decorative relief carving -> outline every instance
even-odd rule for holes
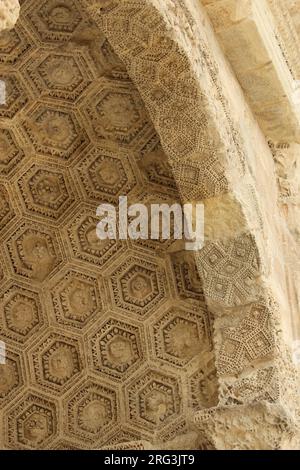
[[[25,77],[29,80],[30,86],[34,85],[38,94],[42,93],[43,97],[55,100],[56,99],[72,103],[76,102],[79,97],[88,89],[94,78],[88,63],[80,52],[76,53],[48,52],[41,54],[40,49],[25,65],[24,68]]]
[[[13,210],[11,206],[9,197],[8,193],[6,189],[3,185],[0,184],[0,232],[7,228],[12,219],[15,217]]]
[[[27,393],[19,403],[12,406],[10,411],[6,414],[7,443],[10,448],[33,449],[42,449],[48,446],[56,434],[57,430],[57,404],[52,400],[33,393]]]
[[[118,197],[128,195],[132,189],[136,185],[136,181],[130,161],[125,153],[123,153],[101,148],[91,148],[87,153],[86,157],[80,160],[77,165],[77,170],[80,176],[87,198],[96,203],[102,200],[118,204]]]
[[[121,379],[134,371],[141,363],[143,359],[143,352],[145,348],[141,339],[141,335],[140,328],[133,323],[125,323],[113,318],[111,318],[97,328],[96,332],[92,337],[91,341],[93,362],[94,368],[102,374],[104,373],[111,377]]]
[[[18,0],[2,0],[0,7],[0,31],[6,30],[7,29],[11,29],[15,24],[18,18],[20,10],[20,8]]]
[[[202,276],[205,296],[213,303],[217,305],[230,306],[242,305],[258,299],[260,294],[260,290],[257,281],[260,275],[260,261],[257,247],[254,238],[250,235],[246,234],[231,240],[213,243],[208,241],[203,250],[196,256],[197,264]]]
[[[16,115],[20,113],[29,101],[28,97],[23,85],[20,80],[19,76],[15,74],[11,73],[7,74],[2,72],[1,76],[1,80],[3,80],[5,84],[5,103],[0,105],[0,119],[13,119]]]
[[[22,287],[16,283],[14,283],[0,294],[1,304],[0,310],[2,317],[0,324],[2,336],[20,344],[27,343],[31,340],[42,327],[44,323],[41,301],[40,297],[37,292],[32,289],[29,290]]]
[[[35,33],[39,36],[40,40],[46,43],[50,43],[65,42],[69,40],[71,36],[82,21],[82,15],[78,8],[77,3],[73,0],[47,0],[41,1],[39,0],[32,3],[29,10],[26,15],[26,19],[28,19],[34,29]]]
[[[144,173],[148,183],[153,184],[158,190],[162,190],[167,189],[169,193],[173,191],[176,193],[177,186],[169,163],[165,154],[160,147],[159,148],[144,154],[139,163],[140,166]]]
[[[127,387],[128,398],[129,402],[129,422],[136,424],[138,426],[151,432],[164,428],[175,419],[179,415],[181,407],[181,401],[178,381],[173,377],[154,370],[150,370],[143,373]]]
[[[15,172],[17,168],[18,163],[24,158],[24,153],[18,144],[15,138],[13,131],[10,129],[2,128],[1,126],[0,131],[0,178],[7,177]]]
[[[236,324],[232,324],[228,326],[221,327],[222,320],[217,320],[217,326],[221,330],[220,349],[218,353],[217,367],[220,375],[234,375],[246,368],[254,365],[256,360],[266,360],[274,355],[275,351],[275,329],[274,320],[271,310],[264,305],[257,304],[253,304],[249,307],[245,307],[241,313],[243,319]]]
[[[78,216],[76,216],[70,225],[67,231],[71,251],[74,259],[81,260],[96,266],[102,266],[113,259],[111,258],[117,254],[120,255],[126,248],[126,244],[118,240],[111,239],[101,240],[97,237],[96,231],[96,227],[99,220],[95,215],[95,212],[88,206],[82,206]]]
[[[118,407],[117,402],[117,396],[115,390],[103,384],[103,385],[93,379],[85,379],[81,384],[74,389],[72,394],[68,397],[67,408],[67,429],[69,433],[84,441],[91,442],[99,441],[99,436],[102,441],[106,435],[116,424]]]
[[[23,175],[18,181],[19,189],[29,214],[40,216],[49,220],[59,220],[65,215],[69,207],[73,205],[75,200],[74,195],[70,187],[70,184],[66,177],[66,172],[61,172],[48,167],[41,167],[33,164]]]
[[[32,352],[32,358],[35,378],[37,382],[46,389],[50,389],[57,393],[62,393],[67,388],[69,383],[77,379],[83,367],[83,359],[79,347],[78,341],[70,338],[65,335],[63,336],[53,333],[49,333],[38,346],[35,346]]]
[[[103,289],[100,282],[93,276],[81,273],[74,269],[65,269],[52,280],[53,287],[50,288],[55,314],[56,320],[59,324],[71,326],[78,329],[82,329],[86,325],[92,321],[96,315],[100,315],[102,311],[103,305],[102,297],[101,293]]]
[[[6,351],[6,359],[5,364],[0,364],[0,403],[5,403],[9,398],[10,401],[23,384],[23,375],[24,377],[23,365],[19,355],[14,353],[11,351]]]
[[[202,360],[202,354],[208,346],[207,340],[209,336],[206,314],[206,310],[201,311],[196,311],[188,310],[179,305],[168,310],[161,314],[153,325],[153,332],[155,347],[155,351],[158,358],[180,367],[186,366],[192,359],[197,358]]]
[[[198,255],[179,251],[168,243],[101,241],[96,236],[96,205],[102,201],[116,202],[120,194],[128,194],[133,199],[140,196],[147,204],[155,197],[188,201],[209,198],[229,191],[224,165],[235,167],[234,175],[243,174],[244,146],[223,93],[217,67],[184,1],[157,3],[158,10],[148,1],[95,1],[93,11],[90,0],[26,0],[22,5],[20,24],[11,32],[0,36],[0,64],[5,62],[8,91],[7,105],[3,107],[0,134],[0,177],[15,210],[27,218],[17,228],[13,221],[3,232],[3,274],[5,282],[1,295],[0,332],[8,343],[8,367],[0,371],[0,400],[5,410],[5,445],[9,448],[41,449],[114,448],[184,448],[190,445],[209,448],[217,442],[191,436],[188,420],[194,411],[225,404],[250,404],[256,400],[276,401],[278,378],[272,366],[253,372],[250,368],[271,359],[275,347],[274,328],[270,325],[271,313],[262,308],[256,320],[253,308],[242,306],[257,299],[261,293],[257,281],[262,272],[256,241],[248,233],[230,240],[210,242]],[[221,416],[219,437],[230,447],[239,446],[227,436],[226,417]],[[24,381],[19,361],[26,361],[31,392],[21,393]],[[214,307],[215,323],[213,333],[205,299]],[[231,326],[222,320],[231,310],[239,311]],[[143,99],[161,136],[161,143],[148,116]],[[62,413],[59,420],[54,396],[59,396]],[[245,433],[245,447],[258,443]],[[235,429],[243,431],[239,414],[234,420]],[[5,196],[2,202],[5,220],[9,220]],[[254,423],[261,422],[262,410],[254,415]],[[197,61],[191,60],[192,51],[197,50]],[[140,87],[141,97],[129,77]],[[49,226],[59,224],[60,232]],[[73,215],[74,201],[79,203]],[[23,351],[14,353],[19,344]],[[102,30],[93,22],[98,19]],[[43,218],[43,225],[34,221]]]
[[[154,308],[158,308],[166,299],[167,293],[167,286],[165,280],[165,271],[151,260],[135,258],[130,256],[112,273],[109,282],[109,286],[113,302],[116,307],[139,316],[147,316],[152,313]]]
[[[278,379],[278,372],[275,367],[271,367],[256,370],[245,377],[238,380],[232,380],[229,378],[222,381],[222,390],[220,390],[221,402],[225,405],[244,404],[261,401],[274,402],[279,398],[280,394]]]
[[[56,234],[45,227],[34,224],[24,223],[13,235],[7,242],[7,246],[12,267],[15,273],[27,279],[31,279],[42,283],[58,265],[61,260],[61,256]]]
[[[1,31],[0,35],[0,64],[6,65],[10,65],[14,66],[23,60],[29,53],[33,47],[29,37],[21,25],[19,20],[18,23],[12,30]]]
[[[198,300],[203,302],[204,305],[205,301],[203,291],[202,284],[196,263],[193,254],[180,252],[178,253],[173,253],[170,255],[172,264],[176,288],[179,296],[184,299],[188,298]]]
[[[121,80],[119,83],[111,80],[103,80],[86,102],[83,110],[88,119],[91,123],[93,131],[92,137],[102,144],[105,140],[109,140],[114,143],[123,146],[133,145],[135,140],[141,139],[149,127],[147,115],[138,94],[130,82],[124,83]]]
[[[84,130],[80,126],[73,113],[67,109],[47,106],[43,104],[37,104],[29,111],[27,119],[23,123],[24,129],[36,152],[51,157],[58,157],[63,160],[67,160],[76,156],[87,145],[88,141]]]

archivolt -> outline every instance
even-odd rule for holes
[[[217,369],[219,380],[219,407],[209,414],[195,416],[196,423],[204,419],[206,432],[219,448],[243,448],[243,443],[233,436],[227,439],[226,420],[232,418],[232,409],[226,407],[234,402],[242,406],[238,428],[247,427],[243,420],[246,405],[261,400],[281,401],[289,389],[296,393],[291,370],[283,374],[281,362],[289,361],[283,354],[279,361],[276,352],[282,339],[278,333],[278,314],[275,289],[263,277],[268,270],[264,247],[264,229],[256,194],[255,183],[250,172],[251,147],[245,145],[240,135],[240,128],[230,112],[222,74],[214,58],[218,49],[202,8],[198,1],[174,0],[80,0],[87,8],[126,66],[129,74],[141,94],[169,160],[183,201],[204,201],[206,205],[206,246],[195,257],[203,282],[206,299],[214,317],[214,337]],[[260,416],[269,413],[277,416],[280,408],[266,410],[263,404],[253,412],[253,425],[257,434],[266,432],[258,425]],[[273,448],[282,440],[282,432],[276,424],[270,424],[271,436],[264,437],[264,445]],[[254,448],[258,444],[254,441],[247,446]],[[233,413],[240,413],[238,407]]]

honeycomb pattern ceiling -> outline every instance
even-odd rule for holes
[[[75,0],[22,0],[20,19],[14,29],[0,36],[0,75],[6,86],[6,103],[0,106],[0,339],[5,342],[7,350],[6,365],[0,365],[0,447],[4,449],[56,449],[99,448],[142,439],[157,445],[189,432],[191,412],[214,404],[216,397],[216,380],[213,365],[209,316],[205,304],[198,274],[190,254],[172,249],[170,241],[99,241],[95,232],[97,206],[102,202],[117,204],[119,195],[127,195],[130,202],[154,202],[179,201],[179,196],[159,140],[137,90],[108,42]]]

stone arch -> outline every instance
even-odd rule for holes
[[[297,388],[296,377],[288,351],[288,335],[279,334],[285,310],[290,307],[285,299],[286,290],[281,280],[281,267],[275,270],[269,260],[280,247],[276,231],[280,219],[276,206],[263,198],[262,186],[272,170],[270,151],[247,106],[233,75],[223,57],[199,1],[175,0],[80,0],[97,22],[126,66],[144,101],[169,159],[183,201],[205,201],[207,223],[206,244],[203,250],[194,254],[203,283],[205,295],[214,319],[214,339],[219,386],[219,407],[199,412],[194,417],[195,424],[206,436],[209,442],[216,448],[280,448],[287,444],[286,437],[295,436],[297,422],[295,417]],[[265,158],[263,171],[257,170],[257,153],[253,147],[254,140]],[[270,176],[270,189],[275,192],[275,179]],[[234,421],[235,427],[230,434],[226,431]],[[266,239],[272,239],[273,248],[267,245]],[[4,28],[13,24],[4,22]],[[242,103],[243,114],[238,113]]]
[[[284,321],[285,310],[289,309],[284,269],[277,262],[276,251],[281,249],[277,229],[281,224],[276,202],[268,202],[263,192],[263,185],[267,183],[271,192],[276,195],[276,182],[272,175],[273,162],[267,143],[255,122],[236,81],[220,51],[202,6],[197,2],[165,0],[93,1],[82,0],[126,66],[145,103],[170,163],[183,201],[203,201],[206,209],[206,246],[194,255],[203,282],[206,299],[214,319],[214,340],[219,386],[219,406],[206,412],[197,412],[194,421],[216,448],[281,448],[285,441],[284,426],[293,435],[294,424],[288,419],[289,411],[296,405],[296,381],[289,351],[290,341],[289,328]],[[236,420],[238,430],[244,430],[247,443],[240,441],[236,433],[226,436],[226,425]],[[258,155],[254,140],[267,161],[262,171],[258,167]],[[265,429],[262,423],[266,414],[271,416],[271,424]],[[259,442],[250,435],[254,428],[259,438]],[[249,414],[248,425],[243,419],[245,413]]]

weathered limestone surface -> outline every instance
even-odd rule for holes
[[[224,49],[226,55],[231,64],[263,131],[268,138],[280,141],[295,141],[299,140],[300,118],[299,83],[295,80],[286,61],[278,38],[276,25],[266,0],[250,0],[246,1],[230,0],[205,0],[205,5],[219,40]]]
[[[8,90],[6,105],[0,107],[1,187],[1,251],[0,334],[8,344],[8,363],[0,369],[0,417],[1,421],[0,446],[4,448],[219,449],[283,449],[299,447],[299,374],[292,360],[292,345],[297,336],[299,309],[297,266],[297,218],[299,187],[298,160],[298,109],[294,104],[292,62],[296,58],[293,50],[283,61],[272,20],[256,1],[142,0],[22,0],[20,19],[14,29],[1,35],[0,68]],[[120,194],[127,194],[131,201],[148,203],[152,201],[204,202],[206,212],[205,247],[194,254],[178,250],[168,243],[150,241],[102,244],[95,237],[95,212],[100,199],[114,203]],[[256,98],[269,89],[275,79],[277,91],[266,102]],[[274,98],[277,102],[271,118],[258,117]],[[234,51],[234,36],[243,42],[243,50]],[[252,67],[243,58],[245,47]],[[270,0],[270,8],[283,7]]]
[[[204,292],[208,305],[214,316],[214,343],[220,394],[225,403],[234,384],[244,380],[250,384],[250,393],[234,398],[241,404],[255,402],[264,395],[271,401],[280,403],[279,408],[275,406],[275,415],[282,406],[292,417],[292,426],[287,426],[285,439],[293,435],[297,427],[296,405],[297,399],[297,386],[294,380],[290,402],[286,401],[287,386],[296,376],[292,366],[284,371],[279,367],[280,356],[285,354],[282,343],[290,343],[289,319],[290,301],[287,289],[285,266],[276,255],[282,251],[281,238],[287,230],[277,207],[277,193],[274,163],[264,135],[258,127],[231,71],[226,64],[202,7],[198,2],[127,2],[119,4],[112,0],[99,7],[95,1],[92,10],[98,22],[125,63],[147,106],[170,161],[183,200],[200,200],[221,197],[228,192],[237,204],[235,213],[230,210],[232,221],[243,214],[245,220],[240,232],[232,237],[231,226],[225,224],[223,233],[219,240],[207,240],[204,248],[195,256],[204,286]],[[172,87],[176,92],[171,95],[164,83],[164,70],[170,62],[175,72]],[[249,422],[257,420],[249,404],[249,418],[243,422],[244,406],[234,412],[240,413],[240,426],[249,427]],[[217,169],[214,178],[209,178],[204,168],[210,168],[212,156]],[[278,371],[275,375],[271,373],[271,386],[265,379],[266,366],[272,366]],[[191,86],[181,90],[179,84],[182,77]],[[141,36],[135,32],[141,30],[143,23],[145,33]],[[236,436],[236,448],[243,446]],[[132,19],[128,21],[127,10],[131,11]],[[250,370],[256,368],[256,380]],[[231,387],[225,386],[229,378]],[[285,328],[285,335],[279,334]]]
[[[0,3],[0,31],[6,30],[7,29],[11,29],[15,24],[18,18],[19,14],[20,8],[18,0],[1,0]]]

